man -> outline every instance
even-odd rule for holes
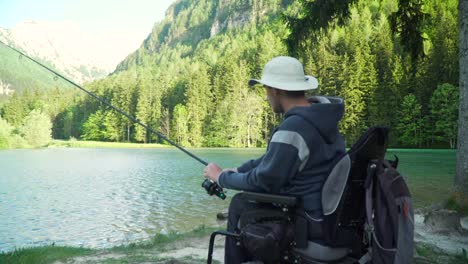
[[[217,183],[224,188],[295,196],[300,198],[301,205],[309,222],[319,224],[323,216],[321,201],[321,190],[325,180],[334,165],[345,152],[345,143],[338,130],[338,122],[343,117],[344,107],[341,99],[320,97],[322,102],[316,102],[305,97],[305,91],[318,88],[318,80],[312,76],[305,76],[302,65],[296,58],[282,56],[274,58],[265,65],[261,80],[251,79],[249,85],[261,84],[265,87],[268,100],[272,109],[276,113],[284,113],[284,120],[274,131],[265,154],[258,159],[249,161],[235,169],[227,169],[223,171],[218,165],[211,163],[204,170],[205,177]],[[229,210],[228,223],[228,231],[235,232],[240,215],[243,211],[255,208],[257,205],[243,200],[239,194],[232,198]],[[225,263],[243,263],[248,257],[240,246],[236,245],[236,241],[228,237],[226,241]],[[320,229],[315,231],[320,234]]]

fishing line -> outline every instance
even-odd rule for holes
[[[199,162],[206,166],[208,163],[187,150],[173,141],[168,138],[163,134],[153,129],[136,118],[122,110],[114,106],[105,100],[101,97],[91,92],[65,77],[56,71],[52,69],[38,61],[32,58],[26,54],[6,44],[0,40],[0,43],[5,46],[18,53],[19,55],[19,59],[25,57],[39,65],[50,72],[54,74],[54,81],[60,78],[86,93],[117,112],[123,115],[133,122],[138,124],[146,129],[146,130],[154,133],[164,140]],[[209,195],[215,195],[221,198],[221,199],[225,199],[226,197],[221,187],[213,181],[207,179],[202,183],[202,187],[207,191]]]

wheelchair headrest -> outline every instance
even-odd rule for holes
[[[365,159],[371,159],[384,158],[388,143],[388,137],[389,129],[385,127],[371,127],[362,135],[350,149],[348,153],[354,161],[356,155]]]

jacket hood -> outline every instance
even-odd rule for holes
[[[329,144],[334,143],[339,135],[338,130],[338,124],[344,113],[344,104],[343,99],[336,97],[313,96],[307,100],[312,104],[309,106],[304,106],[294,107],[285,113],[285,118],[295,115],[299,115],[300,116],[316,128],[319,133],[325,140]]]

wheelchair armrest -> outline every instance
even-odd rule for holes
[[[243,195],[245,199],[257,202],[275,204],[284,207],[294,207],[298,204],[298,200],[296,197],[280,195],[267,194],[263,193],[249,192],[243,191]]]

